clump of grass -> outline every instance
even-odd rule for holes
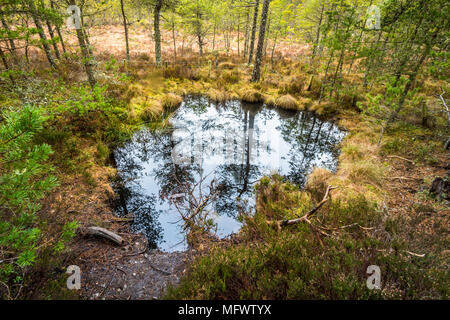
[[[309,192],[316,201],[320,201],[323,197],[326,190],[329,185],[329,181],[333,174],[329,171],[325,169],[321,168],[315,168],[312,172],[308,177],[307,184],[306,182],[305,190]]]
[[[310,106],[312,104],[312,100],[308,98],[304,97],[300,97],[298,100],[298,109],[301,110],[307,110]]]
[[[134,122],[137,120],[138,116],[134,108],[131,108],[128,113],[127,116],[127,120],[129,123],[133,123]]]
[[[159,101],[153,100],[151,101],[146,103],[140,115],[141,119],[145,121],[150,121],[155,119],[160,115],[162,114],[163,110],[163,106]]]
[[[299,109],[299,105],[297,101],[294,97],[289,94],[285,95],[284,95],[276,99],[275,104],[276,106],[281,108],[293,110],[297,110]]]
[[[229,100],[232,98],[230,94],[226,91],[224,90],[220,90],[212,88],[212,89],[209,90],[207,94],[209,98],[213,101],[218,102],[224,102]]]
[[[309,108],[309,110],[318,114],[319,115],[326,115],[334,113],[336,111],[335,108],[334,103],[324,101],[320,103],[316,102],[312,103],[312,104]]]
[[[103,141],[99,141],[97,144],[96,149],[96,157],[97,163],[101,165],[105,164],[110,155],[110,151],[108,147]]]
[[[271,106],[276,106],[276,97],[270,94],[265,94],[263,97],[263,101],[266,105]]]
[[[363,159],[364,155],[364,151],[361,147],[360,145],[354,144],[347,144],[341,149],[343,156],[347,157],[351,160],[353,161],[355,160],[359,160]]]
[[[234,84],[238,83],[240,79],[240,74],[238,70],[224,70],[221,74],[220,78],[223,82],[227,83]]]
[[[263,96],[258,90],[251,88],[246,88],[240,92],[240,99],[245,102],[254,103],[264,102],[263,101]]]
[[[370,184],[378,186],[381,186],[383,182],[386,175],[386,168],[378,163],[367,159],[359,161],[346,163],[346,168],[344,168],[348,173],[348,177],[356,183],[361,184]]]
[[[164,109],[172,110],[178,107],[182,104],[183,100],[183,98],[173,93],[168,93],[162,98],[162,102],[161,102]]]
[[[353,109],[357,111],[359,111],[358,107],[357,106],[357,102],[361,99],[355,93],[347,92],[348,93],[344,93],[341,95],[339,105],[344,109]]]
[[[305,80],[303,77],[299,76],[292,76],[288,81],[284,82],[281,83],[280,93],[285,94],[290,94],[294,95],[301,94],[303,91],[305,84]]]
[[[231,70],[236,68],[236,65],[234,63],[230,62],[223,62],[218,65],[219,70],[220,69],[225,70]]]
[[[318,76],[310,76],[312,77],[308,80],[308,84],[306,86],[304,94],[315,98],[318,98],[320,94],[322,84],[320,80],[316,77]]]
[[[311,197],[305,192],[300,190],[298,186],[294,185],[289,182],[285,182],[281,176],[275,175],[274,176],[261,179],[259,183],[254,187],[257,191],[256,210],[259,214],[263,215],[265,218],[277,220],[294,218],[303,215],[311,206]]]
[[[198,80],[199,76],[196,70],[194,70],[189,64],[187,65],[177,65],[168,67],[164,69],[163,74],[164,78],[185,79],[194,80]]]

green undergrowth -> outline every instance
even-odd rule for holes
[[[406,228],[412,228],[415,223],[389,219],[374,203],[369,201],[362,195],[346,201],[332,198],[311,221],[313,226],[303,223],[278,229],[268,225],[267,220],[293,219],[302,216],[317,202],[307,193],[276,176],[264,178],[258,185],[257,212],[253,217],[245,217],[246,223],[239,236],[239,245],[213,247],[208,254],[198,257],[190,267],[189,271],[177,288],[171,288],[166,297],[170,299],[397,299],[442,298],[448,297],[448,272],[443,261],[438,259],[431,253],[422,258],[407,254],[408,244],[403,237]],[[369,290],[366,285],[367,277],[366,270],[369,265],[377,265],[381,268],[382,290]],[[442,250],[445,240],[434,252]]]
[[[61,76],[55,79],[51,72],[31,73],[12,90],[0,95],[0,108],[19,117],[26,115],[28,105],[39,117],[40,126],[28,132],[31,138],[26,142],[27,150],[45,149],[41,165],[48,165],[55,177],[55,183],[23,199],[19,209],[33,210],[32,217],[13,217],[1,226],[8,234],[1,244],[13,254],[2,257],[18,262],[7,268],[0,268],[0,280],[12,288],[18,288],[27,278],[30,286],[43,287],[43,298],[69,298],[72,294],[60,289],[64,286],[62,273],[52,273],[62,262],[77,222],[67,217],[59,217],[57,231],[46,229],[50,221],[38,217],[39,203],[59,181],[69,176],[81,175],[82,183],[95,186],[97,182],[92,172],[108,165],[111,151],[144,125],[153,128],[168,126],[171,113],[181,104],[183,95],[204,94],[218,102],[235,99],[293,110],[309,110],[321,115],[350,116],[344,124],[349,130],[339,159],[340,175],[316,171],[310,177],[316,187],[307,186],[304,191],[276,176],[263,178],[256,187],[257,206],[255,215],[243,216],[244,226],[238,237],[239,245],[220,244],[195,260],[178,288],[169,290],[167,298],[202,299],[341,299],[426,298],[448,297],[448,270],[440,253],[449,245],[445,235],[445,221],[435,228],[439,231],[425,236],[417,231],[428,208],[418,207],[409,219],[387,216],[377,203],[384,195],[383,186],[387,173],[387,165],[377,160],[378,155],[398,154],[418,162],[431,165],[438,161],[432,154],[442,151],[442,140],[445,133],[433,130],[434,125],[445,127],[435,110],[412,113],[424,101],[419,99],[407,105],[401,119],[390,128],[382,142],[380,151],[375,147],[381,123],[380,119],[365,118],[356,114],[368,98],[352,90],[351,79],[343,79],[343,89],[333,99],[318,101],[322,85],[320,78],[309,71],[305,63],[280,62],[264,69],[260,83],[250,83],[251,68],[240,59],[206,54],[203,58],[187,59],[178,65],[156,68],[137,65],[126,70],[114,59],[103,63],[104,72],[98,75],[98,85],[92,89],[87,85]],[[328,182],[340,188],[332,191],[332,198],[311,220],[313,227],[306,223],[277,229],[266,222],[301,217],[320,201]],[[366,286],[366,270],[368,265],[377,265],[381,267],[383,291],[369,291]],[[32,183],[41,183],[41,172],[26,171]],[[20,175],[27,163],[18,169],[10,168],[1,174]],[[423,250],[428,253],[423,258],[408,254],[408,250]],[[44,283],[35,283],[33,272],[49,280]],[[0,291],[0,295],[11,299],[15,292]]]

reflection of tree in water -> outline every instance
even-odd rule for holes
[[[140,135],[138,135],[136,141],[127,144],[114,152],[113,160],[119,172],[119,176],[113,185],[118,197],[112,202],[118,216],[124,216],[133,215],[133,222],[130,230],[136,233],[141,233],[145,235],[148,241],[149,247],[156,248],[161,239],[161,235],[162,227],[158,220],[160,213],[156,208],[156,200],[155,196],[146,194],[146,192],[140,185],[137,180],[142,177],[143,169],[142,163],[148,160],[151,153],[147,143],[142,143],[148,140],[142,140]],[[130,156],[135,153],[136,157]],[[139,144],[139,148],[135,147]]]
[[[159,212],[154,208],[159,202],[164,210],[170,206],[168,197],[184,193],[188,185],[192,186],[206,178],[205,185],[209,185],[210,179],[215,179],[215,186],[221,190],[212,207],[218,214],[235,217],[247,200],[252,205],[252,185],[267,172],[263,159],[278,152],[270,137],[267,146],[261,134],[271,132],[268,128],[278,131],[290,151],[286,156],[282,173],[293,182],[303,186],[305,178],[315,165],[333,170],[337,165],[335,145],[342,139],[343,135],[333,124],[321,121],[311,113],[295,112],[266,108],[262,105],[248,104],[238,101],[216,104],[203,97],[188,97],[173,118],[173,129],[160,132],[153,132],[145,129],[136,134],[132,140],[116,152],[117,165],[124,185],[123,194],[126,210],[135,214],[135,230],[142,231],[156,243],[161,229],[157,222]],[[176,146],[184,153],[189,154],[194,163],[180,164],[174,162],[173,151]],[[145,179],[155,180],[158,188],[149,196],[145,196],[145,191],[140,186]],[[214,171],[209,177],[204,164],[207,159],[217,156],[222,162],[214,166]],[[178,126],[188,129],[180,141],[174,140],[174,133]],[[145,169],[151,163],[151,170]],[[127,213],[119,211],[122,215]]]
[[[331,123],[321,121],[313,114],[302,112],[298,112],[293,116],[284,118],[280,129],[284,140],[290,143],[292,147],[289,161],[290,171],[287,177],[292,181],[301,186],[305,184],[307,175],[312,171],[313,167],[322,167],[331,170],[335,170],[337,165],[337,152],[335,145],[342,139],[343,135],[336,126]]]
[[[119,216],[125,216],[131,213],[134,218],[131,228],[132,232],[144,234],[148,241],[149,246],[152,248],[156,248],[161,239],[161,235],[162,227],[158,220],[160,212],[155,209],[156,198],[150,195],[146,195],[144,190],[138,186],[134,185],[128,187],[116,185],[116,192],[120,194],[119,198],[114,200],[114,204],[116,211]]]

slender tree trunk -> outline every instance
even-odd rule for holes
[[[175,26],[176,28],[175,22],[173,22],[172,27],[173,46],[174,50],[174,62],[176,62],[177,58],[177,50],[176,39],[176,35]]]
[[[126,59],[129,64],[130,61],[130,53],[129,42],[128,29],[128,25],[127,18],[125,13],[124,4],[123,0],[120,0],[121,10],[123,21],[124,31],[125,35],[126,51]]]
[[[89,54],[93,60],[93,52],[92,47],[90,43],[89,36],[86,29],[84,27],[84,17],[82,12],[83,8],[82,7],[80,8],[81,12],[81,19],[82,27],[81,29],[83,36],[84,41]]]
[[[52,68],[56,68],[56,63],[54,58],[51,52],[51,50],[48,44],[47,38],[46,36],[40,19],[36,8],[33,1],[29,0],[28,3],[28,7],[30,11],[31,16],[35,24],[39,34],[43,48],[50,65]]]
[[[55,27],[59,38],[61,43],[62,49],[64,54],[68,53],[67,52],[65,45],[65,44],[61,31],[60,27],[57,24]]]
[[[256,0],[256,2],[254,12],[253,22],[250,41],[249,55],[248,64],[251,64],[253,59],[253,54],[255,41],[257,25],[258,20],[258,16],[259,6],[260,0]]]
[[[321,85],[319,100],[318,102],[320,103],[322,100],[325,88],[325,86],[327,82],[328,73],[331,63],[334,58],[334,52],[335,54],[334,48],[331,53],[331,55],[328,61],[325,72],[324,78]]]
[[[240,13],[238,13],[238,17],[237,32],[237,42],[238,58],[240,55]]]
[[[66,49],[63,37],[61,31],[60,26],[57,24],[55,24],[55,28],[56,30],[61,43],[62,48],[64,55],[67,52]],[[50,3],[52,11],[53,10],[55,10],[54,6],[54,2],[52,0]]]
[[[216,33],[216,21],[214,21],[213,32],[213,36],[212,51],[216,50],[215,49]]]
[[[199,8],[197,8],[196,15],[196,25],[195,23],[196,32],[199,48],[199,55],[202,56],[203,56],[203,44],[204,46],[203,39],[203,32],[201,23],[202,19],[202,15]]]
[[[270,36],[270,28],[271,20],[268,12],[268,20],[266,28],[266,32],[264,46],[263,53],[264,51],[264,58],[268,57],[267,56],[267,51],[268,43]]]
[[[402,109],[406,100],[408,94],[413,84],[416,80],[419,72],[423,64],[429,55],[432,48],[435,40],[439,32],[439,28],[434,34],[430,42],[427,43],[422,55],[409,77],[408,81],[406,84],[401,96],[397,107],[391,114],[382,130],[379,141],[378,140],[378,145],[380,145],[384,134],[388,128],[390,124],[394,121]]]
[[[9,72],[10,70],[6,57],[3,51],[0,46],[0,58],[2,61],[6,70],[7,73],[8,71],[8,75],[10,79],[12,84],[15,85],[15,81],[14,78],[10,72]]]
[[[57,59],[60,60],[61,57],[60,52],[58,47],[57,42],[55,39],[55,34],[54,36],[53,28],[51,22],[47,19],[46,18],[46,23],[51,40],[54,51]]]
[[[76,30],[77,37],[81,51],[86,74],[88,78],[88,81],[91,87],[94,88],[96,84],[96,80],[94,76],[94,72],[92,66],[92,57],[85,38],[85,33],[83,30],[83,26],[82,24],[81,28],[77,29]],[[70,0],[70,5],[75,5],[75,1],[74,0]]]
[[[84,65],[86,73],[88,77],[88,81],[91,87],[95,87],[96,83],[92,66],[92,57],[89,52],[88,46],[85,41],[85,33],[84,33],[82,28],[76,30],[78,40],[81,50],[83,57]]]
[[[253,72],[251,81],[256,82],[260,80],[260,71],[263,55],[265,36],[266,28],[268,17],[269,8],[270,4],[270,0],[264,0],[261,19],[261,20],[258,43],[255,59],[255,64]]]
[[[161,43],[160,22],[160,13],[162,6],[162,0],[156,0],[154,11],[154,29],[155,49],[155,57],[156,65],[159,66],[161,65]]]
[[[274,55],[277,42],[278,38],[279,31],[278,29],[275,35],[272,48],[271,53],[271,63],[273,67],[274,59]]]
[[[19,62],[16,51],[16,47],[13,39],[9,37],[10,29],[5,18],[4,17],[3,13],[0,11],[0,17],[3,27],[8,35],[8,39],[11,51],[11,55],[15,63],[18,64]]]
[[[244,59],[247,55],[248,51],[249,31],[249,24],[250,10],[249,8],[247,9],[246,20],[245,32],[244,49]]]
[[[320,41],[320,29],[322,24],[324,11],[325,9],[325,4],[323,4],[321,8],[320,18],[319,21],[316,34],[316,38],[314,44],[311,60],[311,66],[313,65],[317,51],[318,46]]]

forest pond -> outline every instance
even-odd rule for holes
[[[120,196],[116,205],[118,216],[133,214],[132,230],[146,235],[150,245],[169,252],[186,250],[187,246],[183,229],[182,211],[207,203],[204,209],[210,212],[218,237],[225,237],[240,230],[241,225],[239,218],[240,212],[250,212],[255,203],[254,185],[263,176],[277,173],[300,186],[304,185],[307,176],[315,166],[333,170],[337,167],[338,151],[336,147],[345,135],[335,124],[321,120],[312,113],[289,111],[267,107],[263,104],[250,104],[239,101],[216,103],[202,96],[188,96],[171,118],[169,129],[151,130],[146,127],[135,134],[132,140],[115,150],[114,155],[120,182],[114,185]]]

